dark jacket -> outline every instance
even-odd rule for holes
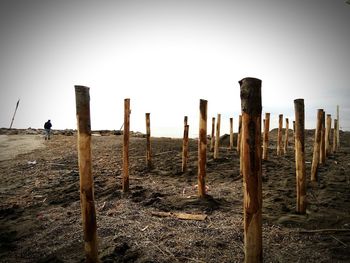
[[[44,128],[47,129],[51,129],[52,125],[50,121],[48,121],[44,124]]]

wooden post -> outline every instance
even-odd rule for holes
[[[285,133],[284,148],[284,154],[287,154],[288,147],[289,133],[289,120],[287,117],[285,120],[286,124]]]
[[[263,257],[262,248],[262,171],[261,148],[261,113],[262,109],[261,94],[261,80],[253,78],[246,78],[239,81],[241,90],[242,126],[242,147],[241,151],[244,193],[244,240],[245,262],[262,262]]]
[[[320,152],[320,158],[319,162],[320,164],[324,164],[325,162],[325,157],[326,155],[325,148],[326,150],[325,145],[325,113],[326,112],[322,111],[322,117],[321,122],[322,126],[321,131],[321,135]]]
[[[233,128],[233,119],[231,116],[230,121],[230,140],[229,149],[232,150],[233,148],[234,139]]]
[[[241,153],[242,141],[242,115],[239,115],[239,124],[237,140],[237,152],[240,159],[240,175],[243,176],[242,169],[242,157]]]
[[[334,154],[337,150],[337,119],[334,119],[334,123],[333,134],[333,152]]]
[[[188,116],[184,116],[184,128],[187,124],[188,126]]]
[[[322,117],[323,111],[322,109],[318,109],[317,116],[317,120],[315,132],[314,146],[313,153],[312,165],[311,172],[311,181],[318,181],[318,170],[320,154],[321,135],[322,123]]]
[[[297,199],[296,212],[300,214],[306,214],[306,187],[305,164],[305,121],[304,102],[303,98],[294,100],[295,112],[295,159],[296,165]]]
[[[210,147],[210,151],[212,152],[214,151],[215,141],[215,117],[212,117],[212,125],[211,136]]]
[[[293,140],[295,143],[295,121],[293,121]]]
[[[186,172],[187,171],[188,153],[188,141],[189,129],[189,125],[187,123],[187,116],[185,116],[184,123],[184,130],[183,141],[182,158],[182,172]]]
[[[79,165],[80,187],[80,196],[82,217],[82,221],[84,236],[84,245],[86,257],[86,262],[98,262],[97,232],[95,207],[94,200],[94,186],[92,172],[91,147],[91,134],[90,111],[90,103],[89,88],[82,86],[75,86],[76,108],[78,139],[78,159]]]
[[[152,168],[151,151],[151,137],[150,120],[150,113],[146,113],[145,115],[146,119],[146,143],[147,147],[146,152],[146,163],[147,169],[151,169]]]
[[[330,144],[331,140],[330,134],[331,132],[331,125],[332,121],[331,114],[327,114],[326,125],[325,143],[326,151],[326,156],[328,156],[332,153],[331,142]]]
[[[217,159],[219,156],[219,152],[220,136],[220,130],[221,118],[221,114],[217,114],[217,118],[216,135],[215,142],[214,155],[214,159]]]
[[[239,123],[238,127],[237,142],[237,151],[240,156],[241,144],[241,136],[242,120],[242,115],[239,115]]]
[[[130,123],[130,99],[128,98],[124,100],[124,122],[123,143],[123,172],[122,189],[124,193],[129,191],[129,143]]]
[[[270,113],[265,113],[265,124],[264,129],[263,152],[263,157],[261,157],[265,160],[268,160],[268,155],[269,137],[269,131],[270,117]]]
[[[198,194],[201,198],[206,196],[205,186],[206,168],[206,161],[207,139],[207,100],[200,99],[200,110],[199,131],[198,153]]]
[[[282,155],[283,148],[282,143],[282,136],[283,120],[283,114],[280,114],[279,117],[278,135],[277,138],[277,156]]]
[[[337,149],[341,148],[340,147],[340,121],[339,117],[340,119],[339,112],[339,105],[337,105],[337,138],[336,136],[337,142]]]

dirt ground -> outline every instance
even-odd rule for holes
[[[124,196],[121,191],[122,157],[122,136],[108,135],[92,137],[93,168],[99,244],[99,256],[102,262],[243,262],[244,256],[243,246],[242,197],[242,182],[239,172],[239,159],[236,151],[227,149],[227,137],[221,145],[219,159],[213,160],[212,153],[208,151],[207,162],[207,181],[209,198],[197,199],[197,140],[190,140],[189,171],[181,173],[181,157],[182,139],[152,138],[153,163],[154,169],[146,170],[145,155],[146,143],[145,138],[132,138],[130,145],[130,194]],[[84,262],[83,236],[81,222],[78,163],[76,146],[77,136],[55,135],[49,142],[37,135],[2,135],[0,139],[1,158],[0,163],[0,262]],[[307,195],[308,207],[306,216],[295,214],[296,194],[294,154],[292,143],[285,156],[276,156],[275,131],[270,136],[269,161],[263,161],[263,255],[265,262],[350,262],[350,132],[341,133],[342,144],[340,150],[328,158],[325,165],[319,166],[319,184],[310,184],[310,176],[313,140],[313,131],[308,131],[306,147]],[[205,221],[183,220],[171,217],[155,217],[152,212],[178,212],[208,215]]]

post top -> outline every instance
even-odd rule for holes
[[[245,78],[239,81],[240,86],[241,108],[242,112],[246,112],[246,113],[254,115],[261,115],[262,108],[261,93],[261,80],[256,78]]]
[[[293,101],[296,103],[304,103],[304,99],[300,98],[296,99]]]

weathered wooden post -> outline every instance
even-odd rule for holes
[[[325,162],[325,157],[326,155],[325,148],[326,150],[325,145],[325,113],[326,112],[322,111],[322,117],[321,121],[322,125],[321,131],[321,135],[320,152],[320,157],[319,162],[320,164],[324,164]]]
[[[130,123],[130,100],[131,99],[127,98],[124,101],[124,121],[123,142],[123,172],[122,189],[124,193],[129,191],[129,143]]]
[[[262,262],[263,257],[262,248],[262,171],[261,148],[261,113],[262,109],[261,94],[261,80],[253,78],[246,78],[239,81],[241,91],[242,125],[242,150],[241,148],[244,195],[244,240],[245,262]]]
[[[315,133],[314,145],[313,154],[312,164],[311,173],[311,181],[318,181],[318,170],[320,154],[321,135],[322,123],[322,119],[323,111],[322,109],[318,109],[317,114],[317,119]]]
[[[233,148],[234,135],[233,132],[233,119],[231,116],[230,121],[230,138],[229,149],[232,150]]]
[[[206,168],[206,161],[207,139],[207,100],[200,99],[200,110],[199,131],[198,153],[198,195],[202,198],[206,196],[205,186]]]
[[[242,141],[242,115],[239,115],[239,124],[237,140],[237,152],[239,156],[240,160],[240,175],[243,176],[242,169],[242,157],[241,153]]]
[[[297,199],[296,212],[300,214],[306,214],[306,187],[305,164],[305,120],[304,103],[304,99],[294,99],[295,113],[295,155],[296,169],[297,195]]]
[[[289,135],[289,119],[287,118],[285,118],[286,127],[285,129],[285,133],[284,148],[284,154],[287,154],[288,147]]]
[[[334,154],[337,150],[337,119],[334,119],[334,123],[333,134],[333,152]]]
[[[80,187],[80,196],[82,217],[82,221],[84,236],[84,245],[86,257],[86,262],[98,262],[98,257],[96,216],[94,200],[94,186],[92,172],[91,147],[91,134],[90,111],[90,103],[89,88],[84,86],[75,86],[76,108],[78,139],[78,159],[79,165]]]
[[[145,115],[146,121],[146,146],[147,144],[146,151],[146,163],[147,169],[151,169],[152,168],[151,145],[151,137],[150,120],[150,113],[146,113]]]
[[[283,120],[283,114],[280,114],[279,117],[278,136],[277,134],[277,156],[282,155],[283,148],[282,143],[282,136]]]
[[[295,143],[295,121],[293,121],[293,140]]]
[[[331,125],[332,121],[331,114],[327,114],[326,125],[325,143],[326,151],[326,156],[329,156],[332,152],[331,143],[330,133],[331,135]]]
[[[237,136],[237,151],[240,156],[241,146],[241,136],[242,120],[242,115],[239,115],[238,133]]]
[[[212,125],[211,136],[210,147],[210,151],[212,152],[214,151],[215,141],[215,117],[212,117]]]
[[[184,116],[184,126],[188,125],[188,116]]]
[[[189,125],[187,123],[187,116],[185,116],[184,121],[184,130],[183,141],[182,158],[182,172],[186,172],[187,171],[188,153],[188,145]]]
[[[214,155],[214,159],[217,159],[219,156],[219,152],[220,136],[220,130],[221,118],[221,114],[217,114],[217,122],[216,131],[215,142]]]
[[[339,109],[339,105],[337,105],[337,138],[336,136],[337,142],[337,149],[341,148],[340,147],[340,122]]]
[[[269,137],[269,131],[270,117],[270,113],[265,113],[265,124],[264,129],[263,152],[263,157],[261,157],[265,160],[268,160],[268,155]]]

